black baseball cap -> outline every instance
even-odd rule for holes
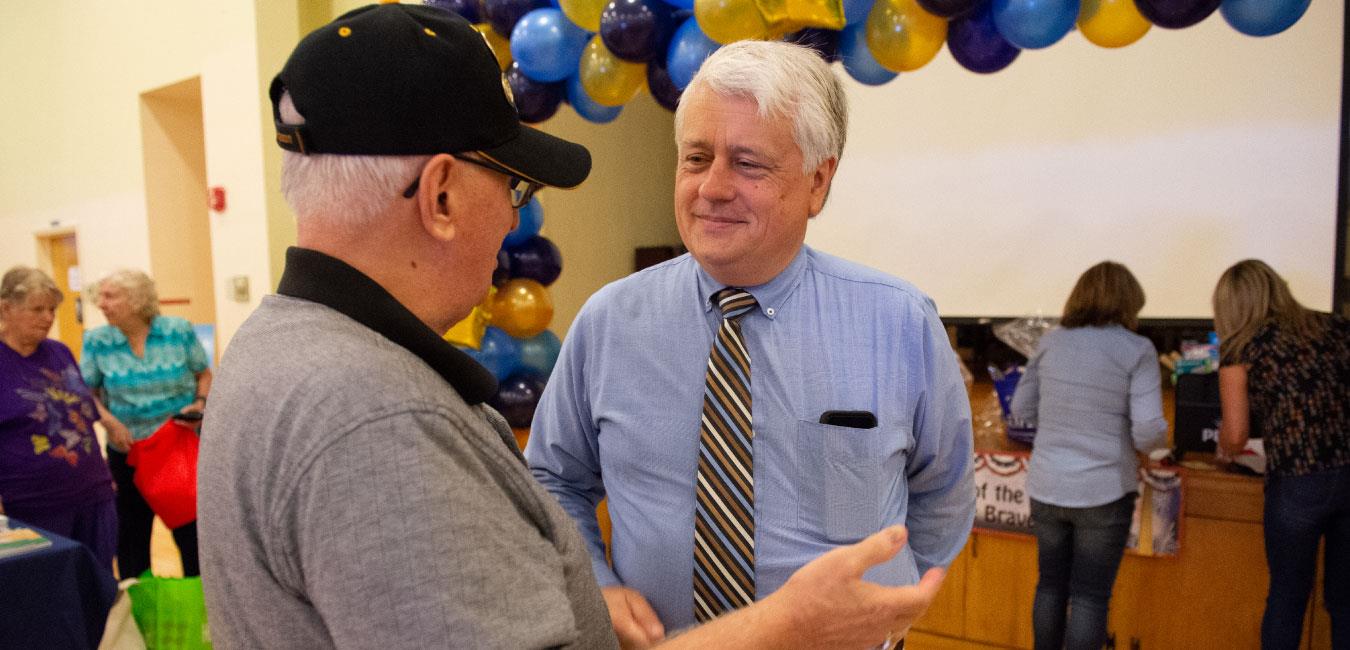
[[[521,124],[500,68],[484,37],[460,16],[436,7],[387,3],[354,9],[306,36],[297,46],[269,89],[279,146],[302,154],[411,155],[475,152],[524,179],[567,189],[581,183],[589,173],[592,159],[584,147]],[[304,125],[286,125],[280,118],[279,101],[285,91],[305,120]]]

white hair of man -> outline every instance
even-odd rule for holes
[[[300,222],[316,222],[351,234],[368,227],[395,200],[406,200],[401,194],[417,177],[431,155],[391,156],[325,154],[302,154],[283,150],[281,185],[282,193]],[[281,96],[278,108],[282,122],[289,125],[304,124],[305,118],[298,112],[288,92]]]
[[[785,117],[792,120],[794,139],[803,156],[803,173],[810,173],[828,158],[840,158],[845,144],[847,128],[847,102],[839,79],[826,62],[812,49],[787,42],[745,40],[723,46],[706,59],[683,93],[685,99],[701,92],[709,91],[726,97],[747,96],[757,101],[759,117]],[[686,101],[682,100],[675,111],[675,133],[680,133]]]

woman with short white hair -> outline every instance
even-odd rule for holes
[[[205,351],[187,319],[161,315],[154,282],[140,270],[118,270],[105,277],[97,285],[97,304],[109,324],[86,332],[81,363],[84,379],[102,400],[104,421],[109,433],[108,462],[118,486],[119,541],[118,562],[120,577],[134,577],[150,567],[150,537],[154,514],[137,489],[126,456],[132,442],[148,438],[174,414],[202,414],[212,377]],[[199,575],[195,521],[172,531],[181,555],[185,576]]]
[[[37,269],[19,266],[8,270],[0,281],[0,502],[0,511],[19,521],[83,543],[91,550],[101,565],[111,570],[118,528],[112,478],[97,445],[93,424],[99,417],[94,397],[82,378],[71,351],[61,342],[47,338],[63,295],[49,276]]]

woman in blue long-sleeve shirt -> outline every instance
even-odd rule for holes
[[[1151,341],[1133,332],[1145,300],[1143,289],[1125,266],[1108,260],[1083,272],[1066,302],[1061,327],[1044,334],[1019,383],[1012,405],[1012,416],[1038,426],[1027,482],[1038,549],[1039,579],[1032,611],[1036,649],[1100,649],[1105,639],[1109,600],[1129,532],[1136,494],[1138,455],[1166,445],[1167,424],[1162,414],[1157,353]]]

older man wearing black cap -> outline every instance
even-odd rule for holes
[[[481,403],[497,390],[491,374],[437,336],[468,313],[487,291],[498,250],[519,206],[540,186],[575,187],[589,174],[590,157],[584,148],[521,125],[491,52],[468,22],[435,8],[389,4],[358,8],[304,38],[270,88],[279,143],[285,150],[282,190],[298,217],[298,246],[289,250],[280,286],[240,328],[222,361],[206,416],[200,460],[199,519],[203,576],[213,640],[217,647],[298,648],[604,648],[618,646],[585,549],[573,523],[549,494],[534,482],[502,417]],[[893,590],[861,581],[863,570],[896,554],[905,539],[897,527],[809,563],[770,598],[669,640],[671,647],[863,647],[912,622],[932,600],[937,581]]]

